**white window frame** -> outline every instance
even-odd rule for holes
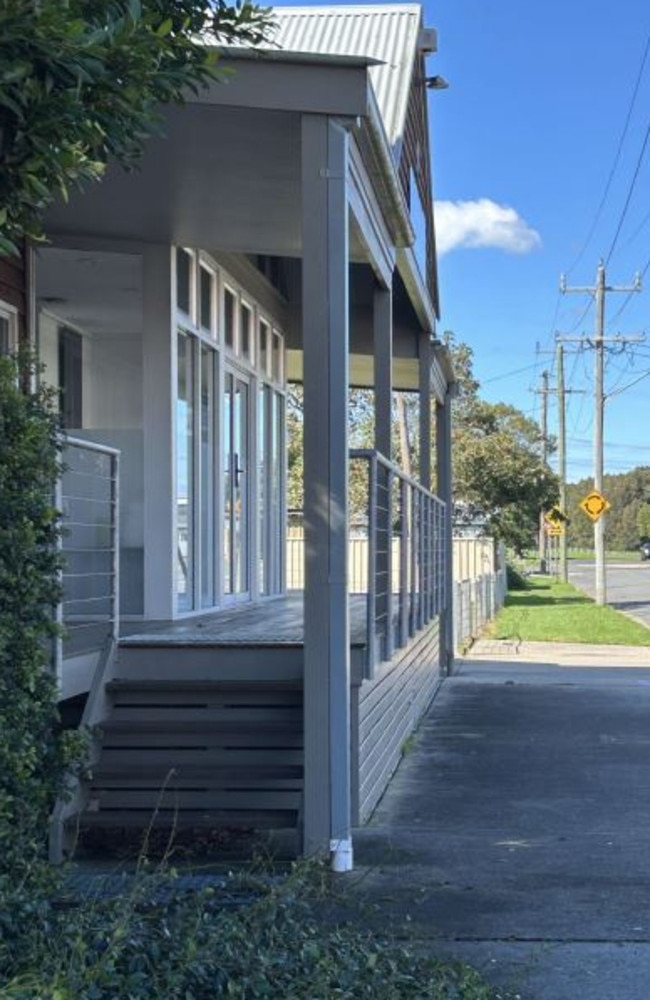
[[[218,424],[214,435],[213,470],[213,492],[216,522],[213,531],[216,553],[223,551],[223,519],[224,483],[219,471],[222,465],[223,431],[221,421],[226,367],[246,380],[249,386],[249,413],[248,426],[249,474],[247,484],[247,500],[249,525],[248,576],[250,591],[244,598],[256,599],[261,595],[258,583],[259,544],[258,434],[257,430],[259,387],[264,384],[281,396],[286,396],[285,376],[286,366],[284,334],[272,316],[262,309],[251,295],[204,251],[176,245],[173,249],[172,287],[175,340],[181,331],[196,342],[193,385],[194,407],[194,452],[192,486],[193,521],[195,528],[192,547],[193,563],[193,608],[184,610],[175,605],[175,615],[182,619],[211,610],[202,605],[202,552],[199,534],[201,522],[200,505],[201,468],[200,441],[200,367],[203,362],[200,345],[208,345],[216,360],[215,403]],[[190,256],[190,314],[179,308],[177,300],[178,284],[176,262],[179,249]],[[201,276],[204,271],[212,275],[211,330],[201,324]],[[226,607],[233,599],[224,592],[223,568],[215,563],[215,607]],[[227,346],[225,339],[225,312],[226,292],[233,297],[233,342]],[[279,551],[268,551],[265,555],[270,562],[279,561],[273,572],[274,579],[284,579],[283,539],[279,539]],[[249,354],[242,355],[241,331],[242,311],[245,307],[251,317]],[[260,331],[262,322],[268,330],[268,348],[264,370],[260,348]],[[273,349],[277,337],[279,346],[279,372],[273,372]],[[282,469],[280,485],[281,503],[284,499],[286,486]],[[174,471],[174,505],[177,501],[177,470]],[[178,515],[174,507],[174,521]]]

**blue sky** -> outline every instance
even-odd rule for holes
[[[541,398],[533,392],[545,367],[554,375],[554,352],[556,331],[575,336],[594,333],[595,316],[587,295],[559,295],[560,272],[566,272],[569,285],[593,286],[600,257],[608,258],[639,161],[638,177],[607,270],[607,283],[626,286],[647,266],[646,291],[632,296],[607,295],[606,332],[636,335],[645,330],[650,304],[650,141],[643,157],[641,151],[650,119],[650,54],[647,60],[619,158],[602,211],[598,214],[626,122],[650,31],[650,9],[640,0],[622,0],[616,5],[602,1],[548,0],[533,4],[515,0],[427,0],[424,24],[438,28],[439,52],[428,59],[428,73],[444,75],[450,89],[429,92],[439,244],[442,315],[440,331],[449,329],[474,348],[476,373],[487,399],[509,402],[538,419]],[[610,398],[605,409],[606,473],[650,464],[650,377]],[[567,397],[568,477],[571,481],[592,474],[593,352],[573,346],[565,362],[568,384],[576,393]],[[650,342],[624,354],[607,354],[606,389],[621,389],[650,368]],[[557,409],[552,395],[549,401],[549,430],[557,429]]]
[[[538,419],[540,374],[547,367],[554,387],[555,365],[553,353],[556,331],[576,337],[594,332],[595,312],[588,295],[559,295],[559,276],[565,271],[568,286],[593,286],[600,256],[607,259],[607,284],[630,286],[636,271],[648,269],[642,294],[606,296],[606,334],[640,335],[647,328],[650,302],[650,146],[641,154],[650,121],[650,54],[645,64],[633,107],[632,102],[650,33],[650,9],[638,0],[622,0],[620,4],[560,2],[529,4],[507,0],[445,0],[426,6],[426,21],[439,30],[439,52],[429,60],[430,70],[448,79],[449,90],[432,92],[429,101],[440,240],[441,330],[449,329],[474,348],[476,373],[486,398],[509,402]],[[650,341],[624,353],[607,352],[606,391],[613,393],[605,406],[606,472],[619,472],[650,462],[650,377],[618,393],[650,368]],[[593,351],[568,344],[565,366],[569,388],[567,423],[569,480],[592,474]],[[628,117],[628,127],[603,208],[599,211]],[[557,429],[557,409],[552,395],[549,401],[549,428]],[[616,244],[611,247],[631,191],[629,203]]]

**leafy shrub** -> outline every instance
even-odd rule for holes
[[[4,1000],[111,1000],[119,997],[134,1000],[249,1000],[284,997],[294,1000],[448,1000],[488,1000],[499,995],[485,984],[477,973],[464,965],[438,962],[382,940],[352,924],[335,926],[316,920],[314,907],[293,878],[285,885],[248,887],[249,902],[233,907],[226,890],[176,893],[154,876],[149,892],[146,879],[123,897],[52,912],[39,925],[32,922],[21,949],[0,953],[0,992]]]
[[[509,561],[506,566],[506,570],[507,590],[524,590],[528,589],[528,584],[526,579],[522,572],[511,563]]]
[[[53,499],[59,468],[56,421],[48,391],[41,388],[23,392],[35,371],[29,359],[18,361],[0,357],[0,895],[20,890],[29,904],[30,880],[41,874],[49,813],[67,763],[66,740],[58,731],[56,683],[49,665],[52,639],[58,631],[52,613],[60,595],[59,579],[60,559],[57,549],[60,526]],[[6,922],[0,919],[0,935]]]

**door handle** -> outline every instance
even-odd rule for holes
[[[239,466],[239,454],[234,452],[233,459],[233,472],[235,484],[236,488],[240,486],[240,478],[245,472],[245,468]]]

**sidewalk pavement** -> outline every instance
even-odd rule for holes
[[[523,644],[519,650],[498,648],[484,641],[457,663],[455,675],[445,681],[369,825],[355,832],[355,869],[341,884],[364,909],[364,919],[438,957],[457,957],[479,967],[490,981],[527,1000],[647,1000],[650,995],[650,651],[618,647],[568,647],[557,644]]]

